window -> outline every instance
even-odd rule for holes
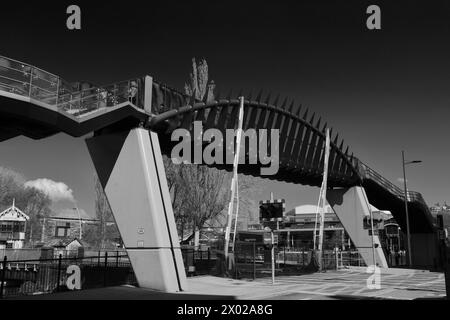
[[[25,224],[23,222],[15,221],[13,224],[13,232],[24,232],[24,230]]]
[[[67,237],[69,234],[70,226],[70,222],[64,223],[57,222],[55,230],[55,236],[58,237]]]
[[[0,231],[5,232],[12,232],[13,230],[13,223],[9,221],[5,221],[1,223]]]

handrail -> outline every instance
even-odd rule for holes
[[[366,178],[370,178],[389,191],[396,196],[404,201],[405,195],[404,190],[394,184],[364,163],[360,159],[354,158],[355,163],[355,167],[357,167],[361,174]],[[421,194],[417,192],[413,191],[407,191],[407,200],[410,202],[416,201],[426,204]]]
[[[35,69],[43,72],[44,73],[48,74],[57,78],[59,78],[60,77],[56,75],[39,68],[24,62],[10,58],[0,55],[0,59],[5,59],[9,61],[15,62],[21,64],[25,66],[32,67],[30,68]],[[0,67],[2,67],[1,64]]]
[[[135,101],[131,100],[130,91],[130,87],[131,81],[137,81],[141,78],[134,78],[103,86],[94,86],[78,90],[73,90],[72,85],[58,76],[26,63],[13,59],[8,58],[0,55],[0,90],[30,98],[55,108],[60,112],[68,114],[72,116],[80,117],[86,112],[91,112],[122,103],[128,100],[132,106],[144,108],[139,103],[137,95],[133,96]],[[76,114],[66,111],[76,109],[79,111]],[[87,96],[83,96],[86,92],[90,92]]]
[[[49,258],[41,259],[36,259],[16,260],[7,260],[6,262],[9,264],[22,263],[43,262],[51,262],[59,260],[59,258]],[[99,256],[95,256],[72,257],[62,257],[61,260],[64,261],[82,260],[89,259],[98,259]],[[122,254],[118,255],[113,255],[108,258],[112,259],[117,257],[121,258],[124,257],[128,257],[128,254]],[[102,259],[106,256],[101,256]],[[0,261],[0,266],[2,263],[2,261]],[[116,251],[111,251],[114,252]]]

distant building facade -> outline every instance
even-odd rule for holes
[[[279,223],[279,230],[276,232],[279,236],[279,242],[287,247],[298,247],[308,249],[313,248],[313,237],[316,220],[317,205],[301,205],[287,212],[283,218],[283,221]],[[354,249],[351,240],[337,216],[328,204],[325,208],[324,231],[324,248],[327,249],[338,247],[343,250]],[[394,237],[393,233],[398,234],[397,230],[391,230],[393,225],[398,226],[393,219],[389,211],[382,211],[372,206],[372,212],[374,233],[380,237],[383,247],[396,245],[400,242]],[[371,235],[371,222],[369,218],[364,221],[363,228],[368,230]],[[257,224],[249,225],[248,230],[261,230],[263,227]],[[385,225],[390,220],[389,235],[384,231]],[[384,244],[383,240],[387,241]]]
[[[447,238],[450,234],[450,206],[445,202],[443,203],[445,204],[441,205],[439,203],[435,204],[435,206],[430,207],[430,210],[434,220],[434,224],[438,225],[437,216],[441,214],[443,218],[444,228],[447,232]]]
[[[12,206],[0,213],[0,249],[19,249],[23,248],[26,234],[25,233],[27,221],[29,220],[29,216],[27,215],[15,206],[15,200],[13,200]]]

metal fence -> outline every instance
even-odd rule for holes
[[[218,257],[217,250],[209,248],[200,250],[198,250],[188,247],[190,248],[183,248],[181,249],[185,270],[187,276],[201,275],[210,274],[217,274],[218,272],[217,264],[219,260],[218,261]]]
[[[237,242],[235,247],[234,256],[234,264],[233,277],[238,278],[254,278],[271,276],[272,272],[272,256],[271,247],[265,243],[247,242]],[[274,262],[276,275],[299,275],[312,272],[317,271],[311,263],[314,252],[309,248],[297,248],[278,246],[274,246]],[[322,256],[322,264],[323,270],[338,270],[347,266],[366,266],[358,251],[324,250]]]
[[[0,262],[0,298],[3,298],[22,295],[30,295],[59,292],[68,290],[66,283],[70,274],[67,273],[67,267],[75,265],[80,268],[81,278],[81,289],[86,289],[127,284],[138,285],[132,268],[127,255],[116,255],[106,252],[102,257],[98,256],[85,257],[81,258],[75,257],[63,258],[61,254],[58,259],[21,260],[11,261],[5,256],[2,262]]]

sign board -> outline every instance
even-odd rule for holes
[[[242,241],[253,242],[263,242],[264,234],[263,232],[245,232],[241,231],[237,233],[237,236],[238,240]]]
[[[280,200],[268,201],[261,201],[259,206],[260,212],[260,220],[261,222],[268,221],[281,221],[284,215],[285,211],[285,200],[283,199],[278,199]]]

